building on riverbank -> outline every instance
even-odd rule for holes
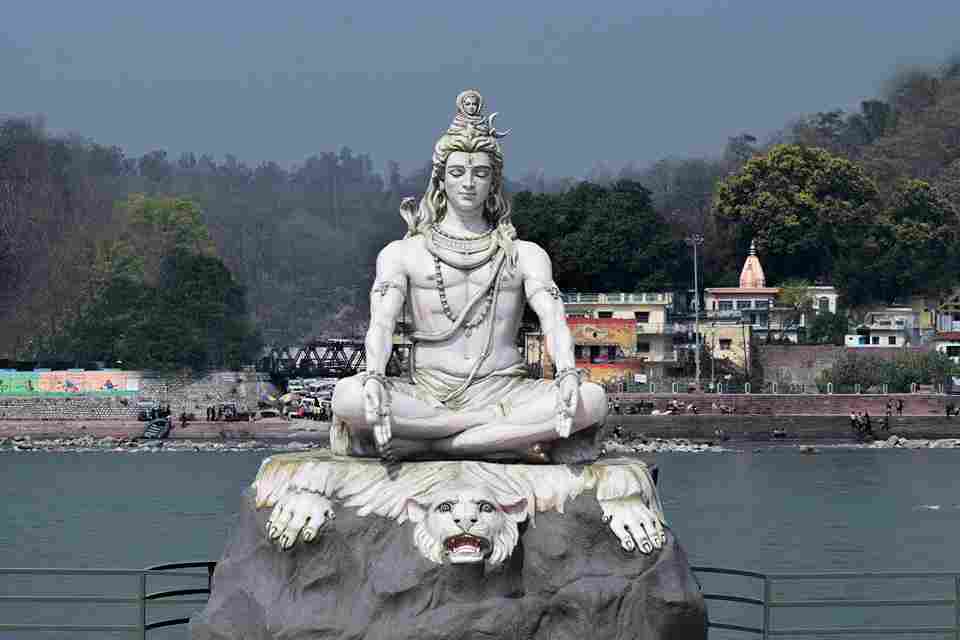
[[[653,378],[662,378],[667,368],[678,360],[673,337],[686,331],[686,325],[674,323],[671,317],[673,306],[673,294],[668,292],[563,292],[563,296],[568,323],[575,345],[575,356],[577,367],[587,372],[591,380],[601,382],[623,379],[642,381]]]

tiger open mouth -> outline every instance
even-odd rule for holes
[[[482,562],[486,551],[490,546],[489,542],[482,538],[468,534],[459,534],[446,539],[444,545],[449,557],[451,564],[463,563]]]

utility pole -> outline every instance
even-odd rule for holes
[[[700,234],[692,234],[685,239],[686,243],[693,248],[694,276],[694,301],[695,323],[695,358],[696,388],[699,393],[701,386],[700,342],[699,322],[699,314],[700,310],[699,297],[698,266],[698,256],[697,247],[703,244],[705,238]]]
[[[715,388],[715,372],[716,350],[716,343],[717,339],[716,328],[716,322],[711,322],[711,349],[710,353],[711,373],[711,382],[710,389],[712,392]]]

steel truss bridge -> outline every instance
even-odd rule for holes
[[[258,369],[269,374],[276,380],[285,380],[296,377],[309,377],[340,378],[354,375],[366,369],[365,345],[362,341],[330,339],[326,340],[315,340],[298,347],[281,347],[273,348],[268,356],[262,359]],[[411,344],[395,344],[387,365],[386,374],[392,376],[400,376],[408,370]]]

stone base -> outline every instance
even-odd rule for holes
[[[519,540],[501,565],[439,563],[426,558],[412,543],[417,524],[411,520],[350,507],[347,499],[310,544],[298,544],[289,552],[280,551],[265,533],[271,513],[264,502],[265,480],[272,472],[290,477],[310,459],[302,454],[287,454],[264,462],[256,487],[244,495],[239,522],[216,569],[210,602],[191,624],[193,640],[342,639],[561,639],[628,638],[697,640],[706,637],[706,605],[680,546],[668,528],[662,548],[646,553],[625,550],[621,539],[611,530],[610,509],[597,498],[600,493],[610,494],[610,487],[574,492],[548,509],[533,509],[518,525]],[[576,479],[617,475],[615,462],[604,468],[553,469]],[[372,472],[357,468],[363,461],[313,460],[332,475],[352,469],[363,476]],[[547,473],[551,467],[510,465],[509,475]],[[503,474],[505,465],[466,463],[481,466],[484,473]],[[424,469],[406,469],[386,482],[401,482]],[[409,463],[405,465],[456,465],[452,463]]]

